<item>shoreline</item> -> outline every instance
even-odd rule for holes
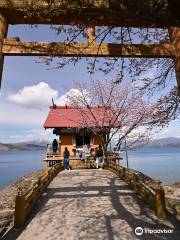
[[[30,173],[26,175],[21,177],[16,181],[8,185],[1,189],[0,190],[0,210],[5,207],[4,206],[6,207],[4,208],[13,206],[12,201],[14,201],[16,194],[17,196],[18,188],[21,187],[23,191],[26,191],[31,185],[34,181],[38,179],[38,177],[42,175],[44,172],[43,168],[42,170],[36,171],[32,173]],[[6,197],[8,197],[8,202]]]
[[[39,170],[41,171],[38,171],[31,173],[19,178],[18,180],[11,184],[1,189],[0,190],[0,234],[6,228],[12,224],[13,224],[13,219],[15,204],[15,198],[18,192],[18,188],[21,187],[22,190],[25,191],[30,187],[31,187],[32,183],[38,179],[44,172],[44,170]]]

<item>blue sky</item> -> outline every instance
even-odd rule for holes
[[[72,88],[72,81],[76,80],[87,81],[91,77],[87,74],[85,60],[83,60],[75,66],[69,65],[61,69],[51,70],[47,70],[47,65],[35,63],[40,59],[32,57],[6,57],[4,63],[3,80],[0,95],[0,142],[15,142],[33,140],[46,140],[53,137],[51,133],[43,129],[43,124],[48,112],[48,108],[51,103],[52,95],[58,102],[63,103],[63,96],[68,89]],[[53,35],[51,31],[47,31],[47,27],[43,26],[36,28],[27,27],[21,25],[9,26],[8,37],[13,37],[18,36],[21,40],[30,41],[57,41],[59,37]],[[168,128],[163,129],[161,133],[155,137],[180,137],[180,133],[179,120],[177,120],[172,122]],[[102,74],[98,73],[93,77],[98,78],[103,78]]]

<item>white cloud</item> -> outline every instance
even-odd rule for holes
[[[75,88],[71,88],[70,90],[65,93],[65,94],[61,96],[56,100],[56,104],[59,105],[63,105],[67,104],[68,106],[69,102],[68,96],[77,96],[82,97],[82,96],[81,92],[77,89]],[[87,100],[90,100],[90,97],[89,99],[87,91],[84,90],[83,94],[86,95]]]
[[[47,115],[49,109],[47,108],[47,109],[43,111],[39,111],[38,109],[31,109],[23,108],[20,106],[9,103],[6,103],[4,102],[0,104],[0,123],[5,125],[9,124],[15,126],[13,125],[32,126],[42,126],[44,122]]]
[[[0,123],[2,124],[15,126],[15,125],[19,126],[35,127],[39,127],[39,128],[43,127],[44,122],[48,114],[49,110],[49,105],[51,105],[51,97],[53,97],[56,104],[59,105],[63,105],[68,104],[67,98],[68,94],[75,94],[73,95],[79,94],[78,89],[73,88],[68,91],[63,95],[59,97],[57,91],[48,86],[48,84],[40,82],[40,84],[28,87],[24,87],[21,91],[20,89],[17,94],[13,94],[8,96],[9,102],[3,100],[1,96],[0,109]]]
[[[11,102],[12,102],[27,108],[42,110],[42,109],[46,110],[50,104],[51,106],[51,101],[53,97],[55,104],[60,105],[64,105],[69,103],[68,98],[69,95],[77,95],[81,96],[81,92],[77,89],[76,88],[72,88],[63,95],[59,97],[58,95],[58,91],[50,87],[47,83],[43,82],[40,82],[39,84],[31,86],[25,86],[25,87],[14,94],[8,95],[7,99]],[[85,94],[87,95],[86,91]]]
[[[51,99],[54,98],[55,100],[58,96],[58,91],[51,88],[48,84],[44,82],[40,82],[39,84],[30,86],[26,86],[15,94],[9,95],[7,98],[8,100],[12,102],[23,106],[29,108],[43,109],[48,107],[51,103]]]
[[[56,100],[56,104],[59,105],[63,105],[68,104],[68,95],[71,94],[76,94],[78,91],[79,93],[78,89],[71,88],[70,90],[65,93],[65,94],[61,96],[57,99]]]

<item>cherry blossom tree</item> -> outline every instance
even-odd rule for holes
[[[67,97],[67,103],[77,109],[77,111],[82,117],[80,122],[81,126],[88,129],[92,132],[97,135],[100,140],[106,153],[109,144],[114,139],[116,139],[116,147],[119,149],[123,141],[127,137],[131,139],[130,143],[131,145],[135,143],[148,141],[150,134],[160,127],[169,122],[171,117],[167,115],[162,107],[161,102],[155,100],[154,102],[147,100],[143,94],[135,88],[133,84],[129,83],[124,84],[120,83],[113,79],[109,80],[92,80],[88,83],[76,82],[74,84],[74,88],[78,89],[78,92],[70,92]]]

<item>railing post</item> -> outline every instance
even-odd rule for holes
[[[20,188],[18,191],[18,195],[16,196],[15,203],[15,210],[14,225],[15,228],[20,228],[24,225],[25,219],[25,197],[22,193],[22,191]]]
[[[45,163],[45,174],[48,175],[50,165],[50,161],[46,160]]]
[[[165,194],[163,189],[161,186],[159,187],[155,190],[155,209],[156,215],[159,217],[157,218],[166,219],[166,213],[165,198]]]
[[[133,187],[134,185],[134,189],[137,193],[138,191],[138,184],[136,183],[139,183],[139,179],[137,175],[134,174],[133,179],[134,183]]]

